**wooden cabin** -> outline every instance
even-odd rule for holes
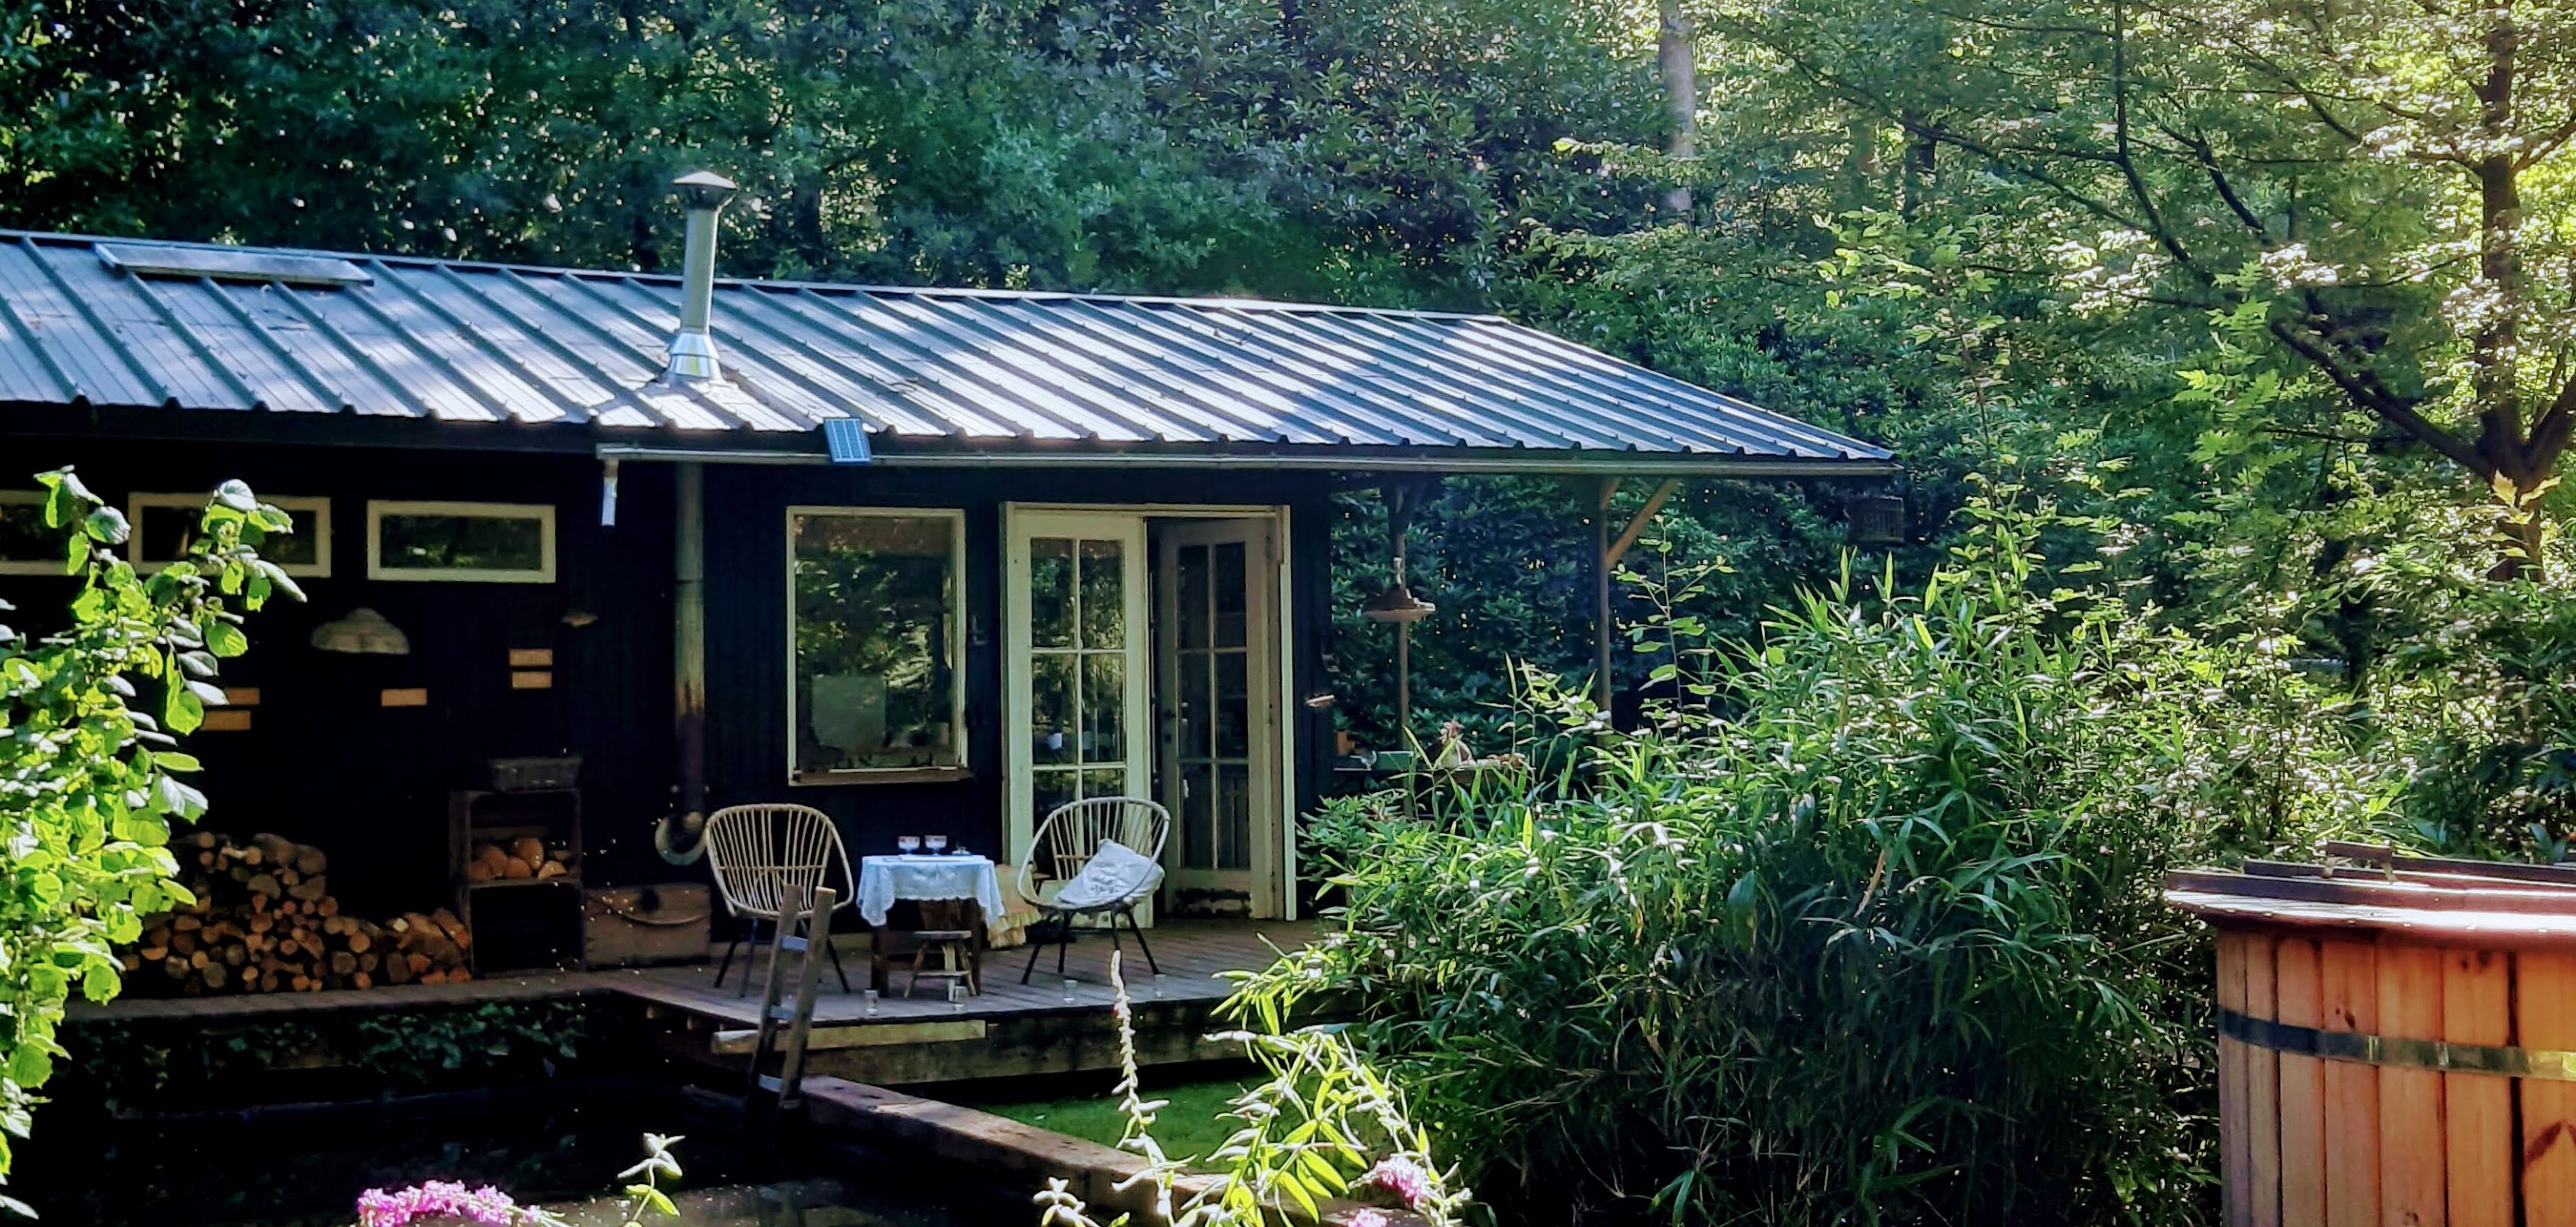
[[[273,549],[309,595],[256,617],[250,654],[226,668],[233,701],[195,740],[220,829],[273,832],[329,848],[336,892],[376,913],[435,906],[448,898],[450,808],[502,758],[577,755],[582,864],[589,885],[702,878],[656,851],[690,842],[684,816],[739,802],[796,800],[831,812],[854,852],[888,849],[898,833],[939,834],[1009,864],[1052,805],[1098,793],[1155,795],[1175,813],[1164,908],[1293,917],[1295,823],[1328,771],[1333,729],[1322,668],[1331,497],[1338,487],[1437,474],[1526,473],[1590,477],[1878,478],[1892,470],[1887,452],[1493,317],[1272,303],[715,280],[713,206],[700,201],[686,277],[14,232],[0,238],[0,585],[30,630],[60,601],[59,555],[28,540],[35,472],[68,463],[134,521],[133,560],[163,561],[214,483],[236,477],[298,517],[297,537]],[[361,609],[398,631],[406,652],[362,652]]]

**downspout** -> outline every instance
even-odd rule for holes
[[[656,826],[655,847],[665,861],[676,864],[695,863],[705,852],[706,794],[705,718],[707,705],[704,584],[704,465],[693,460],[676,464],[674,550],[674,739],[678,758],[673,813]],[[682,177],[673,184],[688,206],[679,327],[668,347],[664,382],[676,383],[719,378],[720,364],[710,327],[718,213],[736,192],[733,182],[703,170]],[[681,836],[690,841],[685,848],[674,847]]]
[[[703,464],[687,462],[675,465],[674,640],[674,733],[678,762],[674,811],[681,829],[692,842],[686,850],[674,849],[669,821],[656,828],[656,848],[667,862],[689,864],[703,855],[706,792],[705,767],[706,663],[705,650]]]

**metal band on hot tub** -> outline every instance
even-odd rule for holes
[[[2255,1046],[2290,1054],[2386,1066],[2493,1075],[2538,1080],[2576,1082],[2576,1051],[2541,1050],[2394,1037],[2323,1029],[2253,1017],[2223,1007],[2218,1011],[2220,1035]]]

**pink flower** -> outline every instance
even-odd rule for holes
[[[358,1198],[359,1227],[407,1227],[419,1219],[454,1218],[485,1227],[511,1227],[524,1217],[509,1195],[489,1186],[472,1190],[460,1182],[430,1180],[401,1190],[368,1189]]]
[[[1364,1208],[1353,1212],[1345,1221],[1345,1227],[1390,1227],[1390,1220],[1383,1212],[1372,1208]]]
[[[1406,1209],[1418,1209],[1432,1194],[1431,1176],[1417,1163],[1401,1157],[1390,1157],[1381,1161],[1363,1177],[1363,1182],[1396,1197]]]

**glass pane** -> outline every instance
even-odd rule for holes
[[[1124,768],[1087,768],[1080,773],[1082,794],[1086,798],[1125,795],[1127,774]]]
[[[1214,867],[1213,856],[1210,773],[1202,767],[1185,772],[1178,833],[1182,843],[1182,863],[1187,869],[1208,869]]]
[[[1120,648],[1125,646],[1123,544],[1116,541],[1088,540],[1080,542],[1080,605],[1084,648]]]
[[[1083,653],[1082,658],[1082,727],[1081,760],[1089,763],[1122,762],[1127,758],[1124,742],[1124,656],[1118,653]]]
[[[1180,648],[1187,649],[1206,648],[1209,637],[1209,567],[1207,546],[1191,545],[1178,549],[1177,624]]]
[[[387,513],[379,520],[379,556],[384,567],[406,570],[540,571],[545,565],[546,523],[533,515],[497,513],[472,514]]]
[[[1076,799],[1075,794],[1077,774],[1068,770],[1042,770],[1033,772],[1031,778],[1034,823],[1042,823],[1057,808]]]
[[[1039,538],[1030,542],[1030,611],[1032,644],[1038,647],[1072,647],[1073,541],[1060,538]]]
[[[1031,665],[1032,762],[1036,764],[1072,763],[1076,757],[1078,721],[1073,673],[1079,657],[1069,653],[1045,653],[1034,656]]]
[[[1214,732],[1214,751],[1217,756],[1239,758],[1248,754],[1249,699],[1247,681],[1247,652],[1214,652],[1216,691],[1213,708]]]
[[[321,563],[320,514],[318,510],[299,507],[285,510],[290,520],[291,533],[268,532],[255,546],[260,557],[284,566],[311,566]],[[192,509],[189,513],[192,527],[198,512]]]
[[[1207,653],[1188,653],[1181,656],[1179,664],[1180,681],[1179,754],[1184,760],[1205,758],[1211,751],[1210,728],[1211,699],[1210,690],[1210,661]]]
[[[181,508],[147,502],[134,524],[134,539],[142,542],[143,565],[157,565],[188,557],[188,543],[206,514],[200,504]],[[283,567],[311,567],[322,561],[322,537],[315,531],[313,510],[280,508],[294,524],[294,534],[265,534],[265,539],[251,546],[265,559]],[[4,546],[0,546],[0,557],[9,557]]]
[[[18,501],[15,495],[10,501],[0,502],[0,561],[65,563],[66,555],[63,546],[64,533],[46,528],[40,496],[26,496],[30,501]]]
[[[801,772],[958,766],[954,589],[955,518],[941,516],[806,514],[791,522],[793,643],[796,695],[794,768]]]
[[[1247,622],[1246,610],[1247,600],[1244,545],[1238,541],[1215,545],[1215,613],[1216,645],[1223,647],[1240,647],[1246,644]]]
[[[1225,870],[1244,870],[1250,868],[1251,843],[1248,768],[1241,766],[1222,766],[1217,769],[1216,821],[1216,867]]]

